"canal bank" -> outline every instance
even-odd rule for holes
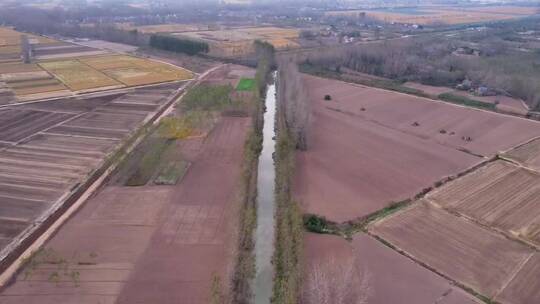
[[[265,109],[262,132],[263,140],[261,153],[259,157],[258,169],[257,192],[257,225],[255,233],[255,256],[256,272],[253,284],[253,303],[260,304],[265,304],[269,303],[272,296],[274,273],[274,268],[272,262],[272,258],[274,254],[275,200],[274,194],[275,184],[275,166],[273,156],[275,149],[275,141],[276,89],[276,72],[273,72],[271,83],[267,87],[265,98]]]

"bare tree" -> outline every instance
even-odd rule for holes
[[[31,62],[32,56],[32,48],[29,42],[27,35],[21,35],[21,49],[23,62],[27,64]]]
[[[308,96],[303,80],[302,76],[298,70],[297,61],[293,58],[288,57],[286,58],[281,58],[279,63],[278,86],[280,100],[283,104],[285,112],[286,123],[296,140],[297,148],[303,150],[307,149],[307,141],[311,112],[310,102]]]
[[[322,259],[310,265],[309,272],[305,285],[302,301],[305,304],[366,304],[369,297],[372,291],[370,285],[370,274],[365,270],[359,271],[355,264],[355,258],[350,258],[343,260],[337,260],[333,257]]]

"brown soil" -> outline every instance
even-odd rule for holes
[[[540,196],[540,174],[514,165],[504,161],[497,161],[487,166],[446,185],[430,195],[430,200],[447,209],[467,216],[481,222],[486,225],[498,228],[508,234],[536,244],[540,247],[540,211],[538,207],[538,200]]]
[[[117,139],[124,139],[138,129],[145,119],[149,119],[156,114],[157,105],[143,106],[127,103],[116,104],[112,99],[118,95],[100,98],[82,99],[64,99],[23,105],[0,110],[0,122],[4,128],[0,132],[0,140],[5,146],[0,152],[0,215],[0,249],[4,253],[11,251],[20,240],[28,238],[30,233],[37,227],[42,227],[44,219],[49,218],[56,208],[63,206],[72,193],[85,183],[91,174],[100,168],[113,151],[117,150],[123,142]],[[168,99],[162,99],[171,93],[172,89],[168,92],[161,92],[162,96],[148,97],[148,100],[159,99],[162,106]]]
[[[498,292],[522,265],[534,252],[534,251],[522,244],[508,239],[497,233],[484,228],[462,218],[455,216],[428,203],[420,201],[410,208],[397,214],[384,219],[372,225],[370,231],[432,268],[488,297],[494,297]]]
[[[295,179],[295,195],[303,205],[306,212],[320,214],[334,221],[342,222],[364,216],[395,202],[411,197],[444,177],[458,173],[483,160],[467,152],[490,156],[500,150],[509,148],[540,134],[539,123],[523,119],[461,107],[398,93],[355,85],[337,81],[306,76],[306,81],[312,102],[312,122],[308,136],[308,151],[297,153],[297,173]],[[325,94],[332,95],[332,101],[323,101]]]
[[[405,298],[407,303],[424,304],[440,303],[445,304],[468,304],[479,303],[460,289],[453,286],[445,279],[415,263],[410,259],[398,253],[372,238],[362,233],[356,235],[351,242],[335,236],[313,234],[309,233],[304,239],[305,265],[304,290],[308,290],[313,284],[313,271],[321,271],[331,274],[335,270],[327,268],[334,266],[338,268],[348,266],[353,266],[357,275],[363,278],[366,283],[355,286],[358,291],[366,295],[366,303],[375,304],[402,303]]]
[[[505,154],[504,156],[518,162],[523,165],[540,172],[540,139],[535,139],[535,140],[514,149]]]
[[[224,289],[228,286],[234,260],[234,215],[230,211],[235,201],[242,160],[243,144],[250,125],[250,118],[227,118],[223,117],[206,139],[194,139],[200,143],[181,145],[187,149],[186,154],[194,157],[192,166],[180,184],[173,186],[124,187],[108,186],[100,193],[85,204],[83,208],[46,244],[46,248],[56,252],[67,261],[68,275],[74,270],[79,273],[76,281],[70,276],[60,275],[60,282],[50,279],[58,266],[44,263],[38,265],[29,278],[24,278],[25,269],[0,296],[0,303],[130,303],[207,303],[211,293],[211,283],[214,275],[219,276]]]
[[[341,110],[334,110],[327,107],[344,109],[342,96],[354,96],[356,90],[366,90],[360,87],[343,85],[341,90],[318,89],[325,84],[313,78],[308,82],[313,102],[313,119],[308,141],[308,150],[297,154],[297,172],[295,180],[295,195],[303,203],[305,211],[322,215],[334,221],[342,222],[366,215],[384,207],[390,203],[400,201],[412,196],[445,176],[458,173],[481,159],[446,146],[381,124],[368,118],[370,108],[363,114],[355,114]],[[322,91],[330,93],[336,101],[322,101]],[[356,100],[360,108],[363,103],[364,97]],[[386,93],[391,96],[395,93]]]
[[[463,148],[478,154],[489,156],[499,151],[507,150],[536,136],[540,136],[540,122],[464,107],[385,90],[344,83],[339,81],[306,76],[308,89],[315,101],[355,116],[357,120],[368,120],[417,137],[456,148]],[[322,100],[325,94],[331,94],[333,101],[324,103]],[[465,141],[462,137],[470,137],[470,141]],[[441,134],[441,130],[447,131]]]
[[[526,115],[529,109],[523,101],[519,99],[506,96],[499,95],[495,96],[476,96],[467,92],[454,90],[452,93],[453,94],[464,96],[472,99],[494,104],[497,103],[497,109],[498,109],[504,112],[505,111],[512,113]]]
[[[539,278],[540,268],[540,254],[536,253],[534,256],[533,255],[504,290],[494,299],[498,302],[509,304],[519,304],[536,303],[540,297],[540,282]]]

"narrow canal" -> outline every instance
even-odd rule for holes
[[[258,165],[257,227],[255,237],[256,242],[255,246],[256,272],[253,287],[254,296],[253,303],[258,304],[263,304],[270,303],[273,285],[273,272],[272,258],[274,250],[274,228],[275,222],[274,218],[275,208],[274,193],[275,183],[275,167],[273,158],[273,154],[275,150],[275,129],[276,97],[276,87],[275,83],[276,73],[274,72],[272,76],[273,80],[267,89],[265,102],[266,108],[264,115],[263,138],[263,145]]]

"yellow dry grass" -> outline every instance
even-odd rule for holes
[[[125,55],[110,55],[87,58],[81,58],[80,60],[89,66],[102,72],[112,78],[128,86],[142,85],[181,80],[191,79],[193,75],[191,72],[182,68],[159,62]]]
[[[245,32],[253,35],[260,36],[264,38],[273,39],[295,39],[299,37],[299,30],[295,29],[286,28],[270,27],[258,27],[256,28],[251,28],[235,29],[238,31]]]
[[[12,91],[18,96],[22,96],[27,95],[44,93],[60,91],[67,90],[67,89],[64,85],[60,84],[50,84],[52,85],[47,85],[31,87],[18,88],[14,88]]]
[[[56,43],[57,41],[53,39],[41,36],[30,34],[23,33],[19,32],[7,27],[0,27],[0,46],[17,46],[21,44],[21,36],[26,35],[31,40],[35,40],[39,44],[43,44]]]
[[[266,41],[271,44],[276,48],[278,49],[295,48],[299,47],[299,44],[293,41],[286,39],[282,38],[279,38],[275,39],[270,39]]]
[[[28,95],[59,91],[68,89],[75,92],[103,90],[128,86],[135,86],[189,79],[193,78],[193,74],[189,71],[182,68],[159,62],[125,55],[106,55],[100,56],[74,58],[68,59],[56,59],[42,61],[37,64],[26,64],[20,63],[20,59],[5,58],[0,60],[0,77],[4,75],[11,79],[20,79],[25,81],[10,86],[16,95]],[[20,33],[7,28],[0,28],[0,36],[3,41],[20,39]],[[10,51],[21,49],[19,45],[0,46],[0,55],[3,51],[10,56]],[[31,36],[41,43],[55,42],[56,41],[43,37]],[[49,76],[46,72],[56,77]]]
[[[298,43],[293,41],[299,37],[299,30],[295,29],[274,27],[251,27],[247,28],[240,28],[211,31],[205,31],[184,33],[178,35],[195,39],[201,39],[210,44],[210,55],[230,57],[244,55],[254,51],[253,42],[259,40],[268,42],[278,49],[291,48],[299,47]]]
[[[138,32],[151,34],[152,33],[162,33],[183,32],[198,31],[203,30],[207,30],[209,26],[205,25],[185,24],[164,24],[160,25],[149,25],[145,26],[127,27],[133,29],[137,29]]]
[[[10,64],[0,64],[0,74],[11,73],[33,72],[35,72],[44,71],[36,64],[12,63],[8,63]]]
[[[39,45],[40,44],[49,44],[58,43],[58,41],[57,40],[46,37],[34,35],[29,35],[29,39],[36,39]]]
[[[486,7],[481,7],[459,8],[456,10],[462,10],[470,12],[491,13],[499,14],[518,15],[526,15],[524,16],[538,14],[540,13],[540,7],[536,6],[537,7],[513,6],[488,6]],[[454,8],[449,8],[446,10],[451,10]]]
[[[20,45],[20,39],[21,33],[14,30],[10,28],[4,27],[0,27],[0,46],[19,45]]]
[[[43,62],[38,64],[43,68],[55,76],[73,91],[89,90],[106,87],[113,87],[122,86],[120,83],[101,72],[92,68],[88,65],[84,64],[77,60],[60,60],[62,61]]]
[[[439,23],[446,24],[460,24],[493,21],[511,19],[539,13],[538,8],[533,7],[493,6],[491,7],[472,7],[466,8],[450,7],[438,9],[428,8],[418,8],[425,14],[409,14],[397,12],[371,11],[361,11],[357,10],[347,11],[335,11],[326,13],[329,15],[337,16],[341,15],[345,16],[358,17],[364,13],[369,17],[371,17],[388,22],[415,24],[419,24],[426,25]]]
[[[21,51],[21,47],[17,45],[10,45],[6,46],[0,46],[0,54],[9,54],[20,53]]]

